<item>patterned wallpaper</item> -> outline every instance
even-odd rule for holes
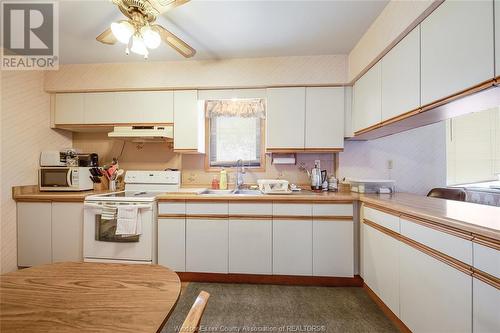
[[[426,195],[431,188],[438,187],[446,185],[446,166],[445,123],[441,122],[375,140],[358,142],[346,140],[344,153],[340,153],[338,173],[340,177],[390,179],[396,180],[396,190],[400,192],[407,192]],[[388,169],[388,160],[393,160],[393,169]]]
[[[2,72],[1,77],[2,84],[1,89],[1,202],[1,247],[1,273],[8,272],[17,269],[16,246],[16,206],[11,197],[11,187],[15,185],[29,185],[37,183],[37,171],[40,151],[47,149],[59,149],[72,146],[72,138],[70,133],[58,132],[49,128],[50,112],[50,97],[43,90],[44,73],[27,71]]]
[[[47,71],[45,81],[45,90],[53,92],[64,91],[120,89],[179,88],[191,89],[196,88],[231,87],[250,87],[299,84],[342,84],[346,82],[347,76],[347,55],[320,55],[318,56],[302,56],[232,59],[201,61],[191,60],[155,62],[89,64],[62,65],[58,71]]]

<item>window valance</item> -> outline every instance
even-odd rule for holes
[[[265,100],[263,99],[247,99],[243,100],[206,100],[206,118],[225,117],[259,118],[265,119],[266,115]]]

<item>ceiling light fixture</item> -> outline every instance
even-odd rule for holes
[[[142,55],[147,59],[150,50],[158,48],[163,43],[171,47],[183,56],[187,58],[193,57],[196,52],[192,47],[161,25],[155,23],[158,16],[167,11],[182,5],[190,0],[111,0],[125,16],[126,19],[111,23],[110,27],[96,37],[97,41],[109,45],[121,43],[126,45],[125,53],[133,52]]]

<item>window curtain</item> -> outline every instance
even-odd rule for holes
[[[257,118],[266,119],[266,110],[265,103],[264,99],[250,99],[246,100],[207,100],[205,105],[206,109],[206,118],[227,117]]]

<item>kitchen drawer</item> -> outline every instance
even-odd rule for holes
[[[229,214],[232,215],[268,215],[268,216],[272,215],[273,211],[272,207],[272,203],[233,203],[229,202]]]
[[[312,215],[315,216],[353,216],[353,204],[313,204],[312,209]]]
[[[391,230],[395,232],[399,233],[400,229],[400,221],[399,217],[394,215],[390,214],[365,206],[363,211],[364,213],[364,218],[381,226]]]
[[[181,214],[186,214],[186,204],[183,200],[179,202],[159,202],[158,205],[158,209],[159,215]]]
[[[273,215],[276,216],[312,216],[312,204],[286,204],[274,203],[273,206]]]
[[[191,215],[228,215],[228,202],[209,203],[201,202],[186,202],[186,214]]]
[[[401,218],[400,222],[401,234],[402,235],[438,251],[450,256],[467,264],[472,266],[472,242],[469,240],[455,236],[409,220]]]
[[[474,262],[474,266],[475,268],[493,276],[500,278],[500,251],[474,242],[473,244]]]

